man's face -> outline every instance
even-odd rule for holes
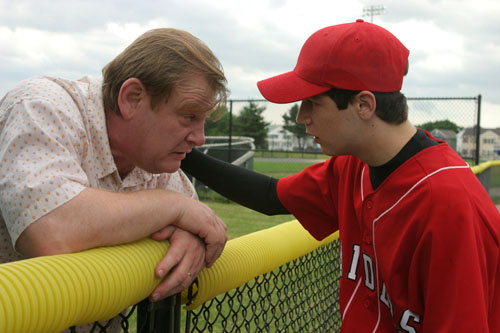
[[[204,123],[206,118],[214,108],[214,95],[205,78],[199,75],[191,75],[174,87],[168,99],[160,102],[152,111],[149,103],[144,103],[143,109],[139,117],[135,117],[134,131],[137,133],[129,133],[136,138],[129,143],[128,158],[134,165],[152,173],[175,172],[180,168],[181,161],[191,150],[193,146],[203,145],[205,141],[204,132]]]
[[[320,144],[322,151],[327,155],[333,156],[344,155],[351,155],[355,154],[357,137],[360,133],[356,133],[357,118],[351,104],[344,110],[339,110],[335,102],[325,94],[321,94],[302,101],[296,121],[305,125],[307,134],[314,137],[314,141]]]

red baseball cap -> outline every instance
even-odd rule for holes
[[[409,51],[395,36],[385,29],[374,24],[359,19],[355,22],[331,26],[321,29],[310,36],[303,46],[299,55],[297,63],[293,71],[263,80],[256,83],[263,97],[274,103],[289,103],[305,99],[325,92],[334,87],[339,89],[354,90],[366,90],[376,92],[393,92],[401,90],[403,80],[407,66]]]

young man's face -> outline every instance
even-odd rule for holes
[[[193,75],[188,77],[174,88],[166,101],[162,101],[152,110],[145,107],[140,117],[136,123],[135,133],[136,142],[129,144],[128,155],[133,164],[151,173],[176,172],[180,167],[181,162],[194,146],[203,145],[205,141],[204,132],[204,123],[206,118],[214,108],[214,93],[203,76]]]
[[[327,155],[333,156],[344,155],[353,155],[356,149],[355,145],[357,135],[356,131],[357,127],[357,118],[351,104],[344,110],[339,110],[335,102],[325,94],[321,94],[302,101],[296,121],[305,125],[307,134],[314,137],[314,141],[320,144],[322,151]]]

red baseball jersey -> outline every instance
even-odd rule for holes
[[[321,239],[339,229],[342,255],[342,274],[339,297],[343,332],[500,332],[500,267],[499,263],[500,215],[488,194],[467,165],[445,142],[417,153],[389,175],[375,191],[371,185],[368,166],[353,156],[340,156],[310,167],[295,175],[280,179],[278,183],[278,196],[283,204],[315,238]]]

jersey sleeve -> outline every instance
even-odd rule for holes
[[[281,178],[278,182],[277,188],[278,198],[288,211],[292,213],[308,232],[319,241],[332,233],[338,230],[338,209],[335,197],[337,196],[335,182],[332,169],[334,164],[334,158],[324,162],[313,165],[305,169],[301,172],[292,176]]]

